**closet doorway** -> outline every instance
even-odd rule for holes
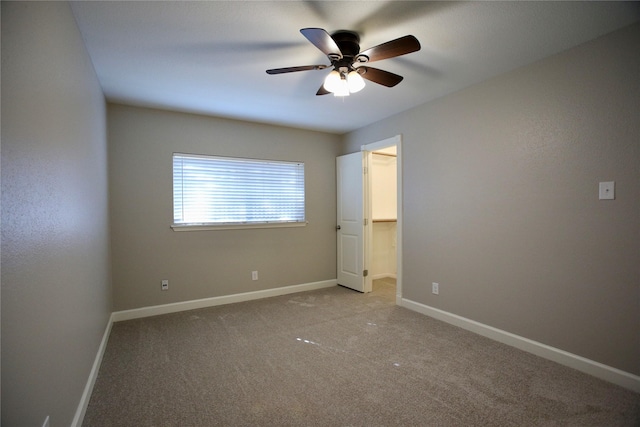
[[[369,164],[369,173],[371,177],[371,220],[372,224],[371,237],[371,256],[369,273],[374,284],[372,289],[376,291],[376,283],[383,284],[387,287],[396,282],[397,272],[397,157],[396,145],[371,152],[371,160]]]
[[[371,219],[366,227],[365,244],[365,264],[369,273],[366,278],[369,283],[367,287],[372,290],[372,280],[383,279],[396,282],[396,303],[400,305],[402,297],[402,284],[401,275],[402,259],[401,252],[402,220],[401,139],[401,135],[395,137],[362,146],[362,151],[366,154],[368,171],[366,180],[365,203],[366,217]]]
[[[402,298],[402,160],[401,137],[399,136],[361,146],[361,152],[336,157],[337,197],[337,284],[365,293],[372,291],[373,279],[390,278],[396,280],[396,303],[400,306]]]

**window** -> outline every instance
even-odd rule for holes
[[[305,198],[304,163],[183,154],[173,153],[173,197],[174,215],[173,226],[174,230],[221,228],[236,228],[294,226],[305,225]]]

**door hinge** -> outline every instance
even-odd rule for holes
[[[368,275],[368,270],[363,270],[363,277],[367,277]]]
[[[368,225],[368,220],[366,217],[364,220],[364,224],[365,226]]]
[[[368,169],[365,165],[363,168],[363,174],[367,175],[366,174],[368,173]]]

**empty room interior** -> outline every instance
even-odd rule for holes
[[[125,2],[1,1],[1,421],[3,426],[219,425],[640,425],[640,2],[205,1]]]

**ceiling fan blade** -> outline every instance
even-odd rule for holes
[[[403,77],[399,75],[386,71],[370,67],[362,66],[357,68],[359,74],[364,78],[371,81],[387,87],[392,87],[396,85],[402,81]]]
[[[375,46],[364,51],[359,54],[356,59],[357,62],[371,62],[403,55],[417,51],[421,48],[419,41],[413,35],[409,35]]]
[[[319,88],[319,89],[316,95],[325,95],[331,93],[331,92],[325,89],[324,84]]]
[[[340,49],[332,37],[324,29],[318,28],[306,28],[299,30],[309,41],[326,55],[329,56],[335,56],[339,59],[343,56]]]
[[[328,67],[327,65],[311,65],[309,66],[303,66],[289,67],[273,69],[266,70],[267,74],[280,74],[293,72],[313,70],[320,70],[324,69]]]

